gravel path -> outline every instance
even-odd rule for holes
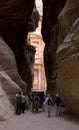
[[[79,130],[79,120],[75,120],[75,118],[69,118],[69,116],[64,116],[64,115],[60,117],[56,117],[54,111],[53,112],[51,117],[47,117],[47,113],[46,112],[42,112],[35,114],[34,115],[31,111],[30,113],[30,110],[28,110],[24,113],[26,114],[16,115],[15,114],[12,118],[7,121],[1,121],[0,124],[0,130]]]

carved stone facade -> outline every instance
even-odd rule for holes
[[[31,44],[32,45],[36,47],[35,61],[34,68],[34,78],[33,87],[34,87],[36,91],[44,91],[45,93],[46,89],[46,84],[45,73],[44,69],[43,56],[43,52],[45,44],[44,43],[42,39],[41,32],[40,34],[41,26],[41,19],[40,17],[39,25],[35,32],[30,32],[28,36],[29,40],[29,41]]]

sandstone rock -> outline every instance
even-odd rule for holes
[[[28,28],[29,25],[28,25],[31,14],[33,15],[32,17],[35,19],[34,24],[33,31],[37,26],[38,20],[39,18],[37,10],[33,10],[34,4],[34,0],[18,0],[20,1],[12,0],[3,0],[1,1],[0,2],[0,40],[0,78],[0,83],[1,91],[0,101],[4,100],[3,101],[3,105],[1,101],[0,103],[0,113],[2,108],[3,108],[2,115],[0,114],[1,118],[5,117],[11,114],[12,110],[11,110],[12,108],[10,102],[13,104],[14,104],[14,97],[16,93],[20,90],[26,92],[27,86],[27,85],[22,79],[24,79],[25,79],[26,82],[27,80],[25,76],[27,73],[27,70],[30,70],[30,74],[27,75],[28,76],[31,78],[31,70],[29,62],[29,57],[26,48],[27,41],[26,43],[25,40],[27,38]],[[20,72],[25,72],[24,73],[24,75],[22,74]],[[32,14],[32,10],[34,11],[33,14]],[[35,17],[35,14],[36,15],[38,16]],[[4,98],[1,99],[1,96],[2,97]],[[23,77],[21,78],[20,75]],[[11,48],[12,50],[12,51],[10,50]],[[18,71],[17,69],[18,66]],[[4,101],[5,98],[5,103]],[[16,63],[15,61],[16,59]]]
[[[14,109],[12,105],[13,102],[14,104],[14,97],[17,91],[18,92],[20,90],[19,86],[14,83],[9,77],[2,69],[0,65],[0,120],[5,120],[11,117],[14,113]]]
[[[68,109],[74,113],[79,114],[79,1],[77,0],[68,0],[64,9],[60,15],[59,17],[60,29],[61,30],[59,35],[60,35],[61,38],[59,40],[59,46],[57,52],[57,58],[58,70],[57,81],[57,85],[58,91],[59,91],[63,101]]]
[[[12,0],[3,0],[1,1],[0,2],[0,34],[3,39],[13,52],[14,53],[17,66],[17,67],[19,74],[23,80],[23,82],[24,80],[27,84],[28,80],[27,76],[28,77],[30,78],[31,83],[32,84],[32,80],[31,82],[32,76],[32,73],[30,65],[30,58],[28,54],[28,51],[26,45],[28,44],[26,40],[27,38],[28,31],[31,29],[33,30],[37,27],[39,18],[37,10],[34,7],[34,0],[18,0],[20,1]],[[32,85],[30,85],[30,83],[28,83],[28,87],[32,87]],[[22,87],[22,80],[20,83]],[[29,90],[31,89],[29,88],[28,88]],[[31,26],[33,27],[28,27]],[[33,13],[31,12],[33,11]],[[26,87],[26,84],[25,85]]]
[[[21,91],[20,87],[14,82],[13,82],[9,76],[2,70],[2,67],[0,70],[0,82],[1,86],[4,91],[4,94],[5,92],[7,96],[9,101],[13,104],[14,104],[14,98],[17,92],[18,94],[18,91]]]
[[[28,18],[30,17],[34,4],[34,0],[19,0],[19,2],[15,0],[7,0],[9,1],[5,0],[1,0],[0,3],[0,28],[2,26],[3,29],[3,25],[7,26],[5,25],[12,26],[14,28],[18,31],[20,31],[16,29],[18,29],[21,28],[21,25],[26,24],[28,22]]]
[[[1,86],[1,82],[0,84],[0,121],[3,120],[9,119],[14,113],[14,109],[12,105],[10,103],[6,95],[5,96],[5,92],[2,90]]]
[[[69,31],[71,27],[75,21],[79,16],[79,1],[77,0],[67,0],[64,8],[59,15],[58,19],[59,17],[59,33],[60,31],[59,36],[59,40],[58,38],[59,42],[58,40],[59,44],[62,42]]]
[[[21,88],[26,90],[27,86],[27,85],[21,78],[18,73],[17,67],[16,64],[14,55],[10,48],[8,46],[0,36],[0,64],[5,72],[9,75],[14,82],[17,82],[15,83],[19,85],[20,88],[21,86]]]
[[[58,44],[58,28],[59,30],[58,16],[64,5],[66,1],[67,0],[42,0],[43,2],[43,14],[42,29],[42,33],[43,39],[45,43],[44,54],[44,61],[45,71],[47,83],[47,91],[49,91],[53,96],[56,92],[56,80],[57,72],[56,57],[56,52]]]

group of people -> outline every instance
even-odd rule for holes
[[[58,93],[57,93],[55,98],[54,101],[49,93],[47,96],[43,97],[40,98],[37,94],[33,94],[32,92],[32,95],[30,97],[29,103],[31,111],[34,113],[38,113],[39,112],[40,104],[42,109],[43,109],[44,112],[46,105],[47,107],[47,109],[48,117],[52,116],[51,115],[52,106],[55,106],[56,116],[59,116],[61,113],[61,99]],[[25,112],[27,101],[25,93],[22,94],[21,92],[18,92],[18,94],[16,94],[15,99],[15,114],[20,115],[20,114]]]
[[[25,112],[26,101],[26,97],[24,92],[23,94],[20,92],[18,92],[15,97],[15,114],[20,115],[20,114]]]
[[[30,98],[30,104],[31,108],[30,106],[32,112],[34,113],[38,113],[39,110],[40,98],[37,94],[33,94],[33,92]]]
[[[50,94],[48,94],[45,100],[44,105],[46,104],[47,106],[48,117],[52,116],[51,115],[52,104],[54,106],[55,105],[56,116],[60,116],[61,114],[61,99],[58,93],[57,92],[55,99],[53,100]]]

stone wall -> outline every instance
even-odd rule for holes
[[[66,4],[64,8],[60,14],[59,17],[59,43],[57,51],[57,60],[58,68],[57,83],[57,87],[66,106],[69,110],[77,114],[79,114],[79,1],[77,0],[67,0]]]

